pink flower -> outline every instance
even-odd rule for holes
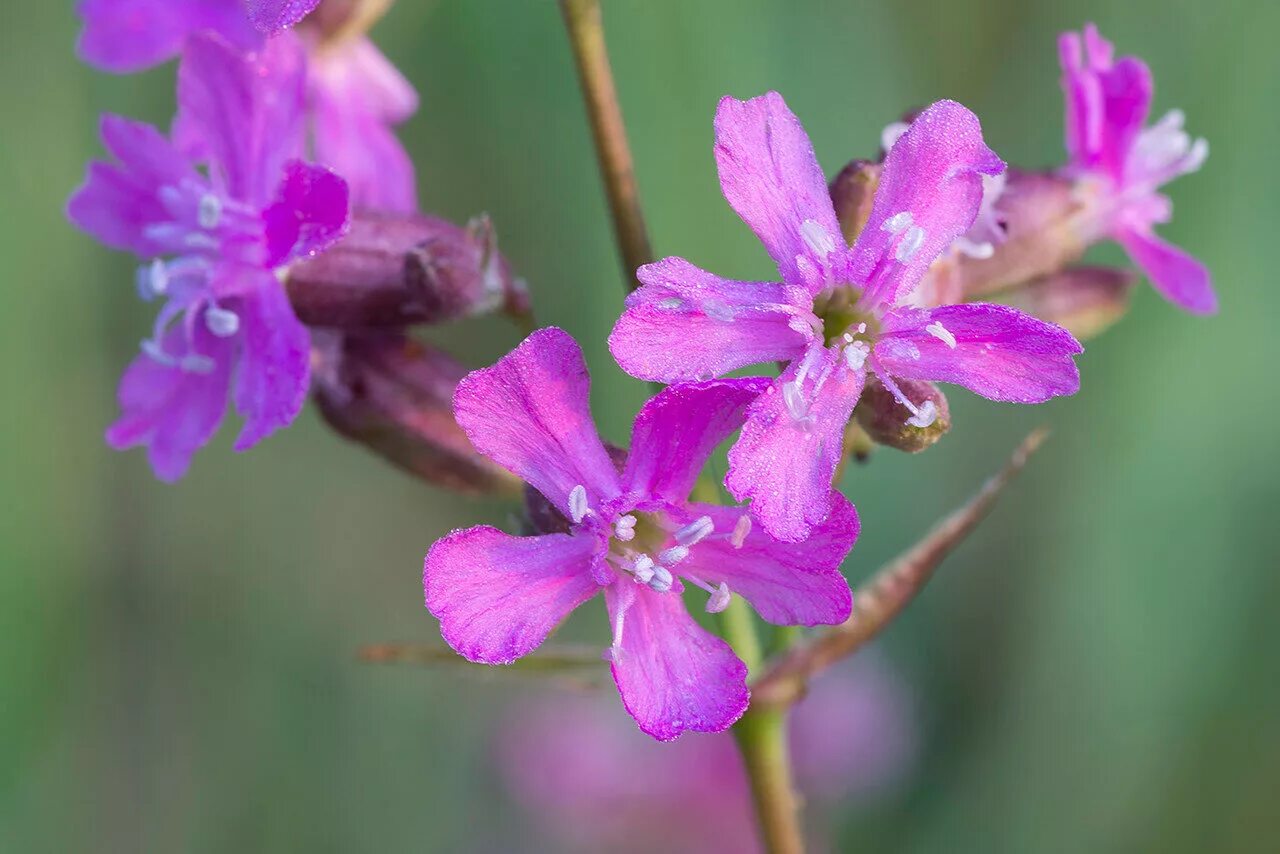
[[[259,54],[244,55],[215,35],[192,38],[179,69],[179,111],[172,140],[148,125],[109,115],[102,120],[102,138],[117,162],[92,162],[84,184],[69,201],[68,217],[108,246],[131,251],[147,261],[139,270],[138,289],[144,300],[163,300],[153,331],[118,388],[122,416],[107,432],[107,442],[118,449],[146,445],[155,474],[166,482],[181,478],[196,451],[210,439],[223,419],[229,394],[246,421],[235,446],[243,451],[294,419],[305,398],[309,376],[309,335],[293,314],[275,271],[289,262],[313,254],[337,239],[346,227],[348,204],[346,184],[330,171],[292,159],[303,136],[303,59],[300,45],[289,36],[273,40]]]
[[[640,267],[641,289],[631,295],[610,339],[612,353],[626,372],[641,378],[674,383],[712,376],[757,363],[788,361],[785,371],[750,406],[742,436],[731,451],[726,487],[739,500],[751,499],[751,512],[775,538],[799,542],[826,519],[835,505],[830,483],[842,452],[842,434],[870,373],[874,373],[911,415],[915,426],[929,426],[936,414],[930,406],[920,407],[903,395],[894,379],[953,382],[995,400],[1033,403],[1078,390],[1079,378],[1072,357],[1082,349],[1067,331],[1005,306],[978,304],[911,307],[911,294],[936,257],[972,227],[983,200],[983,176],[1001,174],[1005,164],[984,144],[977,118],[960,104],[942,100],[922,112],[888,152],[867,224],[852,248],[845,244],[824,178],[802,126],[777,92],[746,101],[722,99],[716,117],[716,154],[723,194],[742,219],[754,230],[778,266],[781,283],[726,281],[677,257]]]
[[[658,748],[624,726],[596,696],[558,694],[521,703],[519,712],[510,716],[499,734],[497,763],[509,792],[559,844],[572,851],[642,852],[648,851],[744,854],[760,850],[746,777],[736,748],[727,735],[692,736]],[[807,696],[796,705],[789,725],[797,785],[808,819],[823,818],[882,797],[902,783],[917,754],[918,736],[913,699],[901,676],[872,651],[830,670],[814,681]]]
[[[1066,145],[1070,159],[1064,173],[1076,179],[1094,179],[1089,203],[1094,230],[1119,242],[1163,296],[1185,310],[1199,314],[1216,312],[1217,302],[1207,268],[1182,250],[1161,240],[1154,232],[1154,225],[1170,221],[1172,203],[1157,190],[1178,176],[1199,170],[1209,153],[1205,139],[1192,140],[1184,130],[1182,111],[1172,110],[1154,125],[1146,127],[1153,91],[1152,75],[1146,64],[1132,56],[1115,59],[1113,46],[1099,35],[1095,25],[1087,24],[1082,37],[1074,32],[1061,34],[1059,43],[1066,107]]]
[[[741,425],[743,409],[764,388],[761,381],[714,381],[668,389],[650,400],[637,416],[625,468],[619,473],[597,433],[588,408],[589,381],[580,348],[562,329],[538,330],[493,367],[472,373],[460,382],[454,401],[456,419],[478,451],[518,475],[547,499],[567,521],[568,532],[518,538],[488,526],[456,531],[434,544],[425,559],[423,577],[426,606],[440,621],[443,638],[467,660],[505,665],[533,651],[574,608],[603,592],[614,632],[608,659],[625,706],[644,732],[663,741],[687,731],[716,732],[729,727],[747,708],[746,668],[725,642],[701,628],[687,612],[681,595],[686,582],[709,592],[708,611],[726,608],[731,590],[745,597],[765,620],[779,624],[836,624],[850,615],[851,592],[838,567],[858,535],[858,518],[848,501],[838,500],[829,518],[804,545],[785,545],[760,532],[740,510],[691,502],[688,497],[700,469],[716,446]]]
[[[411,161],[391,129],[414,114],[419,103],[414,89],[367,37],[347,35],[312,52],[308,66],[307,108],[311,115],[317,159],[347,179],[354,206],[401,212],[416,211],[416,179]],[[319,0],[82,0],[77,9],[85,23],[78,46],[79,57],[93,66],[118,73],[138,71],[179,56],[191,35],[215,32],[242,51],[260,51],[266,38],[298,23],[319,4]]]

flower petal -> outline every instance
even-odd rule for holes
[[[752,527],[738,547],[733,546],[732,533],[744,513],[741,509],[709,505],[689,505],[689,521],[704,515],[712,519],[717,533],[699,543],[677,567],[681,575],[695,575],[712,586],[724,581],[732,591],[746,599],[765,621],[779,625],[833,625],[845,621],[852,611],[852,594],[848,583],[840,572],[840,565],[857,539],[861,525],[853,505],[840,493],[833,493],[831,513],[803,542],[787,544],[774,539],[758,527]]]
[[[281,286],[271,273],[254,270],[243,275],[256,277],[248,294],[228,304],[240,317],[242,352],[236,380],[235,402],[237,410],[246,420],[234,446],[237,451],[246,450],[274,431],[292,423],[304,404],[310,380],[310,334],[296,318]]]
[[[454,410],[458,421],[478,451],[518,475],[552,502],[561,512],[570,515],[569,494],[579,485],[586,489],[588,506],[593,509],[620,493],[618,474],[600,439],[589,409],[589,377],[581,350],[570,335],[557,327],[546,327],[535,332],[492,367],[472,372],[459,383],[454,399]]]
[[[621,610],[623,627],[620,646],[615,648],[611,670],[626,709],[643,731],[659,741],[673,740],[686,731],[719,732],[729,728],[746,710],[750,697],[746,684],[747,669],[726,642],[703,629],[691,618],[678,592],[658,593],[622,578],[604,589],[613,624],[617,625]]]
[[[319,0],[244,0],[249,19],[261,33],[272,35],[298,23],[319,4]]]
[[[143,257],[151,257],[160,253],[163,247],[146,234],[147,225],[172,219],[159,198],[161,188],[202,179],[185,157],[153,126],[112,115],[103,115],[101,122],[101,135],[107,149],[119,163],[91,162],[84,182],[68,202],[67,215],[72,222],[104,243],[115,248],[130,250]]]
[[[635,419],[629,453],[623,477],[624,491],[681,503],[688,496],[707,459],[719,444],[742,426],[747,407],[770,386],[771,380],[764,378],[745,378],[682,384],[665,389],[647,402]]]
[[[171,0],[81,0],[76,10],[85,23],[77,45],[77,54],[84,62],[104,70],[119,73],[135,72],[170,59],[178,54],[189,35],[202,30],[215,31],[242,49],[253,49],[261,43],[261,37],[249,24],[242,9],[227,0],[188,0],[182,3]]]
[[[290,35],[273,38],[257,53],[243,54],[223,39],[210,35],[193,36],[183,53],[178,76],[178,112],[174,126],[174,139],[184,151],[217,165],[216,173],[225,177],[229,196],[239,201],[262,205],[270,199],[287,161],[303,154],[306,58],[301,42]]]
[[[417,211],[416,178],[412,162],[390,127],[415,113],[419,100],[412,86],[368,39],[358,37],[312,58],[311,77],[317,159],[337,171],[350,184],[353,206],[408,213]]]
[[[943,100],[925,108],[888,152],[876,192],[871,214],[852,251],[849,273],[853,280],[866,285],[866,300],[871,304],[896,304],[913,290],[938,255],[971,228],[983,200],[982,175],[999,175],[1006,166],[984,142],[978,117],[960,104]],[[904,245],[915,234],[919,236],[913,252],[904,252]]]
[[[432,546],[424,561],[423,580],[426,608],[440,620],[442,635],[452,648],[468,660],[490,664],[508,664],[535,649],[569,613],[600,590],[589,569],[596,544],[592,538],[560,534],[518,538],[486,525],[450,533]]]
[[[824,176],[803,126],[777,91],[744,101],[725,96],[719,104],[715,120],[715,153],[723,195],[738,215],[754,231],[776,263],[784,280],[793,285],[803,285],[815,294],[825,286],[831,253],[842,254],[845,248]]]
[[[609,337],[611,351],[623,370],[638,378],[666,382],[692,380],[720,375],[745,366],[787,359],[800,355],[819,322],[810,312],[811,298],[797,289],[774,283],[745,282],[722,279],[679,258],[671,257],[642,267],[636,272],[643,286],[627,297],[626,308]]]
[[[1162,240],[1148,229],[1130,228],[1116,235],[1133,262],[1143,270],[1154,286],[1164,297],[1185,310],[1197,314],[1211,314],[1217,312],[1218,304],[1208,269],[1193,257],[1177,247]]]
[[[348,187],[343,179],[327,169],[293,160],[287,164],[273,203],[263,211],[267,253],[266,266],[273,268],[284,263],[315,255],[341,237],[349,225]]]
[[[990,399],[1023,403],[1037,403],[1059,395],[1075,394],[1079,387],[1079,372],[1072,358],[1084,349],[1064,328],[1040,320],[1008,306],[989,304],[967,304],[928,309],[899,308],[885,317],[882,335],[874,346],[872,357],[877,373],[887,372],[890,377],[956,383]]]
[[[1148,118],[1154,87],[1151,73],[1147,65],[1133,56],[1114,60],[1112,45],[1102,38],[1093,24],[1087,24],[1082,38],[1074,33],[1064,33],[1059,40],[1059,50],[1063,73],[1063,87],[1066,98],[1067,147],[1075,168],[1102,168],[1118,180],[1123,180],[1127,157]]]
[[[832,508],[832,479],[842,452],[844,430],[861,393],[865,376],[862,369],[852,369],[836,348],[824,349],[814,346],[803,359],[794,360],[782,376],[751,405],[740,439],[729,452],[729,470],[724,484],[737,500],[752,500],[750,512],[774,538],[794,543],[809,536],[812,528],[826,520]]]
[[[199,327],[194,335],[199,352],[212,360],[213,369],[206,373],[191,372],[163,364],[144,354],[137,356],[124,374],[118,390],[118,401],[122,414],[106,431],[106,442],[115,450],[146,445],[150,462],[157,479],[173,483],[184,475],[194,454],[212,438],[225,414],[234,353],[232,341],[216,338]],[[168,332],[165,349],[176,352],[184,346],[182,329],[176,328]]]

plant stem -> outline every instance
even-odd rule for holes
[[[607,52],[599,0],[559,0],[579,76],[610,209],[616,239],[630,291],[640,287],[634,273],[637,268],[654,260],[641,208],[630,149]]]
[[[607,52],[599,0],[559,0],[576,63],[629,291],[640,287],[634,271],[654,259],[638,195],[631,154]],[[786,737],[786,708],[752,708],[733,727],[747,772],[766,850],[772,854],[801,854],[803,847]],[[736,595],[722,616],[723,635],[751,673],[763,666],[764,656],[752,612]],[[700,500],[719,501],[718,485],[704,476],[694,489]]]

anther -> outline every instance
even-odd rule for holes
[[[198,374],[211,374],[216,366],[215,361],[210,357],[197,353],[191,353],[181,359],[179,365],[182,370],[189,373]]]
[[[721,582],[712,594],[706,604],[705,612],[713,614],[719,613],[725,610],[731,602],[731,593],[726,582]]]
[[[702,306],[703,313],[710,318],[723,322],[734,322],[735,315],[731,308],[724,304],[713,300],[707,300]]]
[[[679,309],[684,305],[684,301],[682,299],[674,297],[670,297],[659,300],[657,303],[658,308],[666,310],[675,310]]]
[[[658,558],[659,562],[665,566],[672,566],[677,564],[684,560],[689,555],[689,548],[683,545],[677,545],[666,549],[660,553]]]
[[[730,540],[732,546],[736,549],[741,549],[752,528],[752,521],[750,516],[744,513],[739,518],[735,524]]]
[[[937,408],[932,400],[925,400],[920,406],[915,414],[906,420],[907,424],[920,428],[926,428],[932,425],[937,417]]]
[[[587,514],[591,512],[588,506],[588,500],[586,490],[584,485],[579,484],[572,489],[568,497],[568,506],[571,518],[574,524],[581,523]]]
[[[820,258],[825,258],[836,249],[835,240],[825,227],[813,219],[806,219],[801,223],[800,230],[802,238],[810,251]]]
[[[240,318],[235,312],[216,306],[210,306],[206,311],[204,317],[206,326],[213,335],[222,338],[226,338],[236,334],[240,327]]]
[[[668,569],[657,564],[654,568],[653,575],[647,585],[656,592],[664,593],[670,591],[674,583],[674,578]]]
[[[633,515],[628,514],[618,519],[614,525],[614,536],[619,540],[625,542],[632,540],[635,536],[635,527],[637,523],[637,518]]]
[[[854,341],[843,348],[842,353],[849,368],[854,371],[861,370],[864,366],[870,354],[871,349],[867,343],[863,341]]]
[[[169,284],[169,275],[167,265],[161,259],[154,259],[150,264],[139,268],[137,281],[139,294],[142,299],[149,300],[157,296],[163,295],[167,291]]]
[[[895,259],[901,263],[908,263],[913,256],[920,250],[926,240],[926,231],[921,227],[912,225],[906,232],[896,248]]]
[[[902,211],[890,217],[883,222],[881,229],[892,234],[896,234],[913,225],[913,214],[909,211]]]
[[[685,546],[692,546],[704,539],[714,531],[714,525],[712,519],[708,516],[703,516],[675,532],[674,537],[678,544]]]
[[[926,332],[944,343],[951,349],[955,349],[957,345],[956,339],[952,333],[943,326],[942,322],[936,321],[924,327]]]
[[[904,122],[895,122],[888,125],[882,130],[881,137],[881,145],[884,152],[890,151],[898,140],[906,133],[909,128],[908,124]]]
[[[808,404],[804,401],[802,392],[798,383],[793,381],[782,384],[782,393],[784,404],[792,418],[797,421],[802,421],[808,418]]]
[[[200,198],[198,206],[197,221],[202,228],[209,230],[217,228],[221,220],[223,209],[221,198],[211,193],[206,193]]]
[[[632,568],[632,573],[637,581],[640,583],[648,584],[654,578],[656,567],[655,562],[647,555],[641,554],[635,558]]]

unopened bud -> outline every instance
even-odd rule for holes
[[[830,183],[829,190],[837,217],[846,242],[852,245],[865,226],[870,216],[882,168],[881,164],[863,160],[853,160]]]
[[[296,314],[306,325],[345,329],[364,329],[444,322],[497,310],[524,315],[529,307],[524,283],[514,278],[498,250],[492,227],[487,217],[477,218],[466,229],[435,217],[364,211],[354,214],[348,234],[329,250],[290,267],[284,282]]]
[[[1130,297],[1137,278],[1135,274],[1126,270],[1102,267],[1078,267],[1068,269],[1002,294],[1002,301],[1041,319],[1063,326],[1077,338],[1089,338],[1099,334],[1122,317],[1128,310]]]
[[[949,408],[945,395],[936,385],[927,381],[897,379],[895,383],[907,399],[921,412],[929,410],[932,404],[932,421],[925,427],[916,426],[910,422],[917,416],[899,401],[892,392],[874,377],[869,377],[854,414],[856,420],[873,442],[911,453],[922,451],[938,441],[951,427]]]
[[[399,467],[431,483],[468,494],[518,494],[521,484],[514,475],[477,453],[453,416],[452,399],[458,382],[468,370],[443,352],[397,334],[358,336],[330,335],[317,335],[313,358],[314,396],[325,419],[339,434],[365,445]]]

